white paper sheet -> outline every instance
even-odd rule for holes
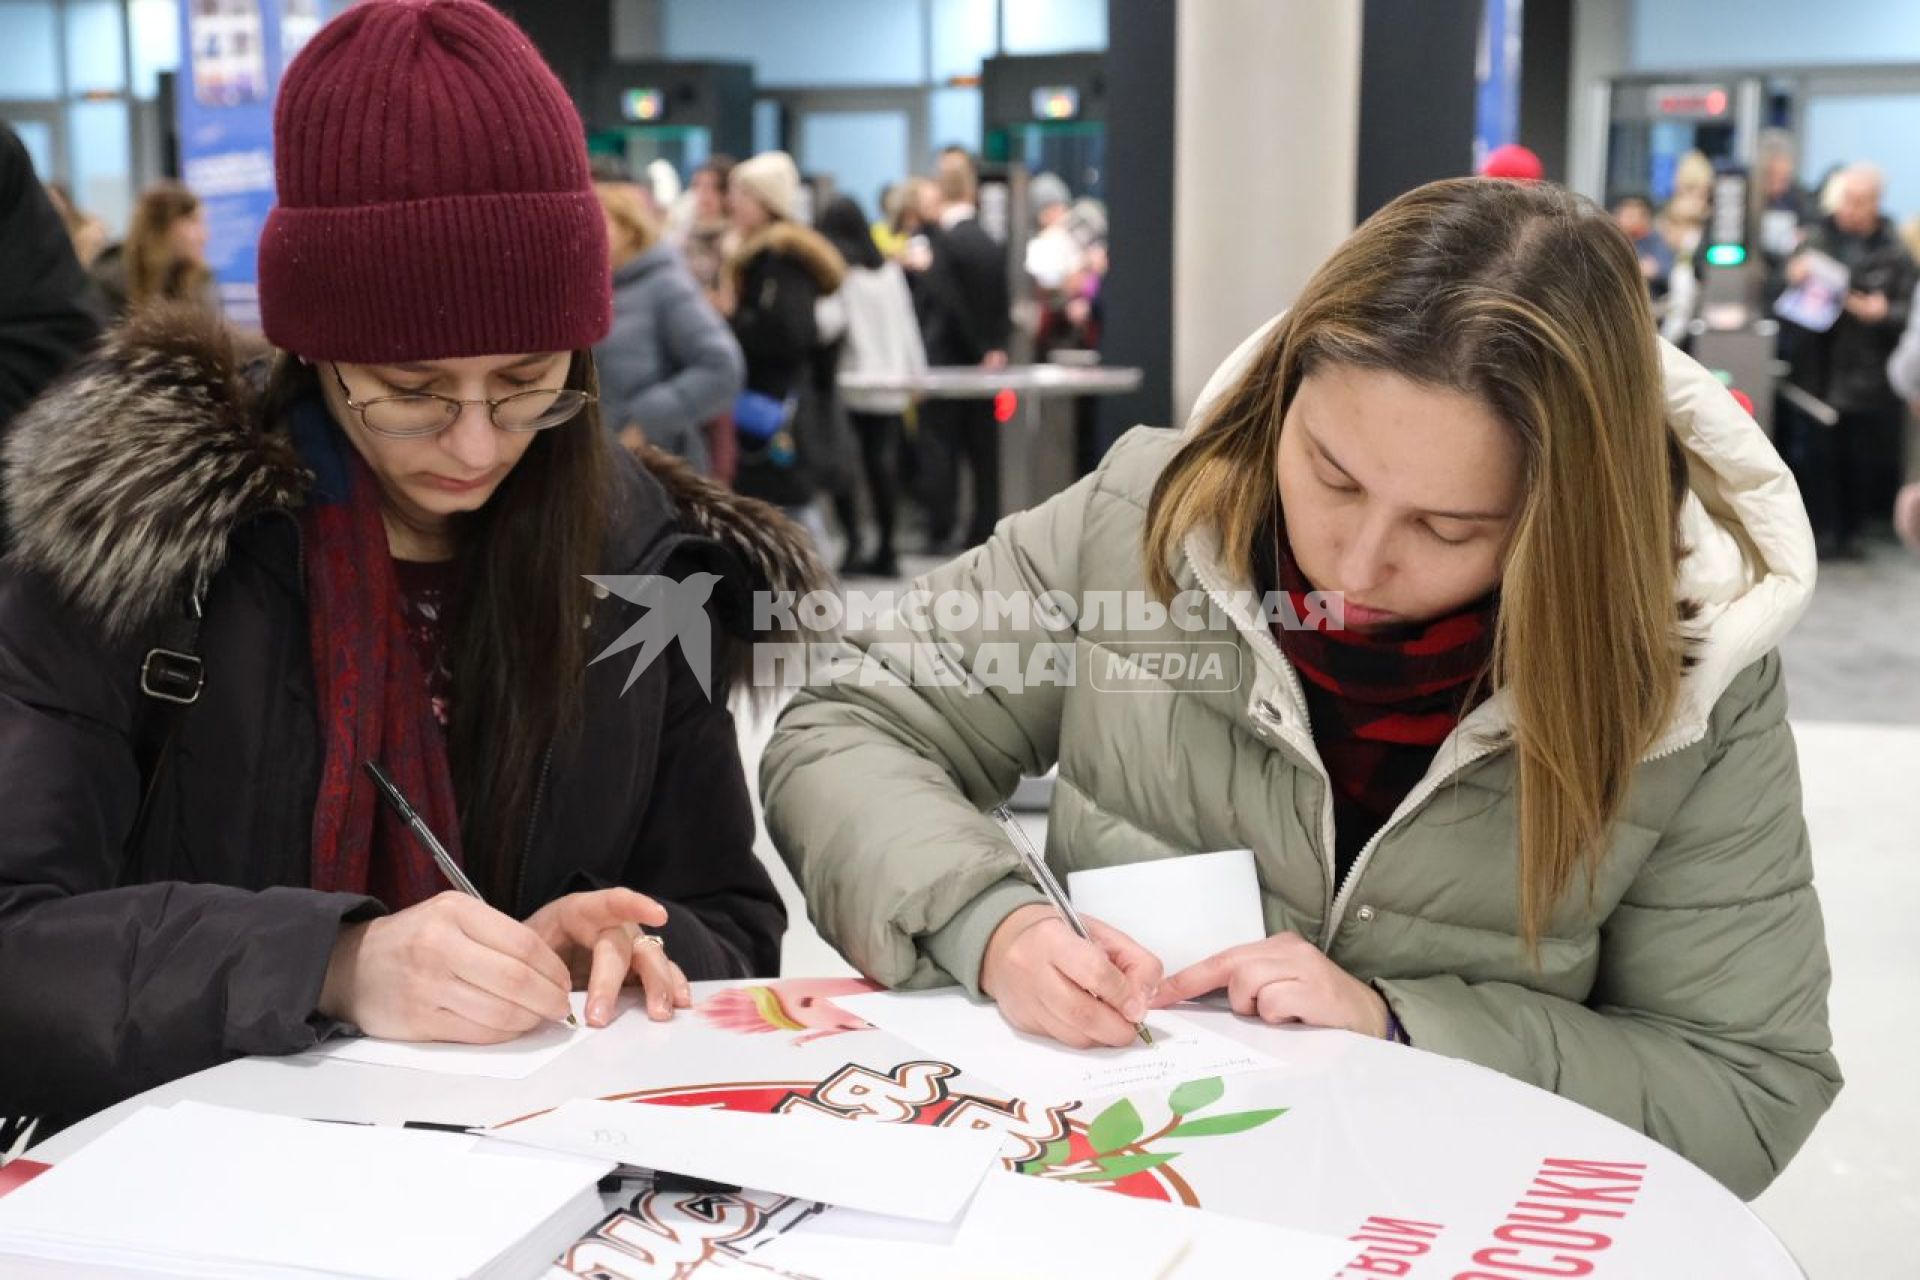
[[[956,1219],[982,1178],[996,1164],[1005,1137],[992,1132],[845,1120],[806,1114],[769,1115],[664,1105],[575,1100],[531,1119],[489,1131],[493,1137],[878,1213],[934,1222]]]
[[[586,992],[573,992],[570,999],[579,1028],[552,1023],[507,1042],[495,1045],[388,1041],[367,1037],[345,1038],[326,1042],[302,1056],[327,1056],[338,1060],[445,1074],[512,1079],[528,1077],[598,1030],[587,1026],[585,1016]],[[623,1001],[625,1008],[635,1007]]]
[[[1075,1049],[1012,1029],[992,1003],[975,1003],[958,987],[932,991],[875,993],[834,997],[838,1007],[1030,1102],[1048,1105],[1151,1088],[1193,1079],[1278,1068],[1279,1060],[1172,1013],[1154,1010],[1145,1022],[1155,1041],[1151,1047],[1135,1042],[1126,1048]]]
[[[479,1153],[472,1137],[379,1127],[332,1125],[182,1102],[169,1109],[145,1108],[0,1202],[0,1252],[170,1270],[175,1274],[260,1275],[300,1272],[412,1280],[474,1276],[564,1211],[613,1166],[608,1161],[528,1160]]]
[[[1212,1280],[1216,1277],[1257,1276],[1264,1280],[1331,1280],[1360,1252],[1352,1242],[1173,1204],[1127,1196],[1067,1182],[998,1171],[986,1178],[967,1212],[953,1246],[958,1253],[1026,1263],[1043,1275],[1091,1275],[1079,1246],[1082,1241],[1122,1240],[1135,1244],[1155,1265],[1144,1274],[1159,1280]]]
[[[924,1280],[936,1277],[1054,1280],[1063,1275],[1097,1277],[1101,1280],[1153,1280],[1186,1242],[1186,1234],[1163,1227],[1121,1236],[1076,1236],[1072,1241],[1025,1252],[977,1231],[970,1245],[961,1248],[957,1239],[965,1221],[951,1225],[915,1223],[835,1208],[802,1223],[753,1252],[753,1262],[823,1280],[894,1280],[909,1276]]]
[[[1144,861],[1069,873],[1066,887],[1077,911],[1095,917],[1129,935],[1160,959],[1168,976],[1229,947],[1263,940],[1266,933],[1253,851],[1240,849]]]

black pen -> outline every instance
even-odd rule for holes
[[[365,767],[389,804],[427,850],[442,873],[457,890],[484,903],[484,898],[397,787],[375,761],[366,760]],[[578,1028],[579,1023],[570,1011],[564,1019],[566,1026]]]

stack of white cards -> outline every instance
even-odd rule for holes
[[[381,1280],[514,1280],[533,1274],[595,1223],[603,1211],[596,1187],[613,1162],[517,1148],[466,1135],[314,1122],[183,1102],[166,1109],[144,1108],[61,1163],[0,1200],[0,1272],[10,1257],[113,1271],[259,1280],[281,1277],[354,1277]]]

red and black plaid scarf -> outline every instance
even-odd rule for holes
[[[1484,674],[1492,652],[1497,596],[1491,595],[1469,608],[1434,620],[1365,632],[1328,629],[1317,619],[1312,629],[1272,628],[1283,652],[1302,678],[1315,743],[1334,788],[1338,872],[1343,876],[1360,849],[1426,773],[1436,750],[1471,707],[1467,699],[1485,697]],[[1314,589],[1301,573],[1277,521],[1273,549],[1256,560],[1293,602],[1295,617],[1310,619],[1304,597]]]
[[[312,826],[312,887],[322,890],[371,894],[396,911],[424,900],[448,887],[426,851],[379,797],[363,762],[378,761],[457,861],[460,857],[458,816],[443,735],[431,711],[426,681],[409,643],[374,477],[356,451],[335,435],[334,477],[345,485],[344,499],[318,495],[301,512],[314,675],[325,757]]]

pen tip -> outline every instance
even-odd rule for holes
[[[1139,1037],[1143,1043],[1150,1047],[1154,1046],[1155,1042],[1150,1031],[1144,1024],[1140,1024],[1136,1029]]]
[[[565,1024],[572,1028],[578,1028],[579,1024],[574,1014],[570,1013],[565,1017]]]

